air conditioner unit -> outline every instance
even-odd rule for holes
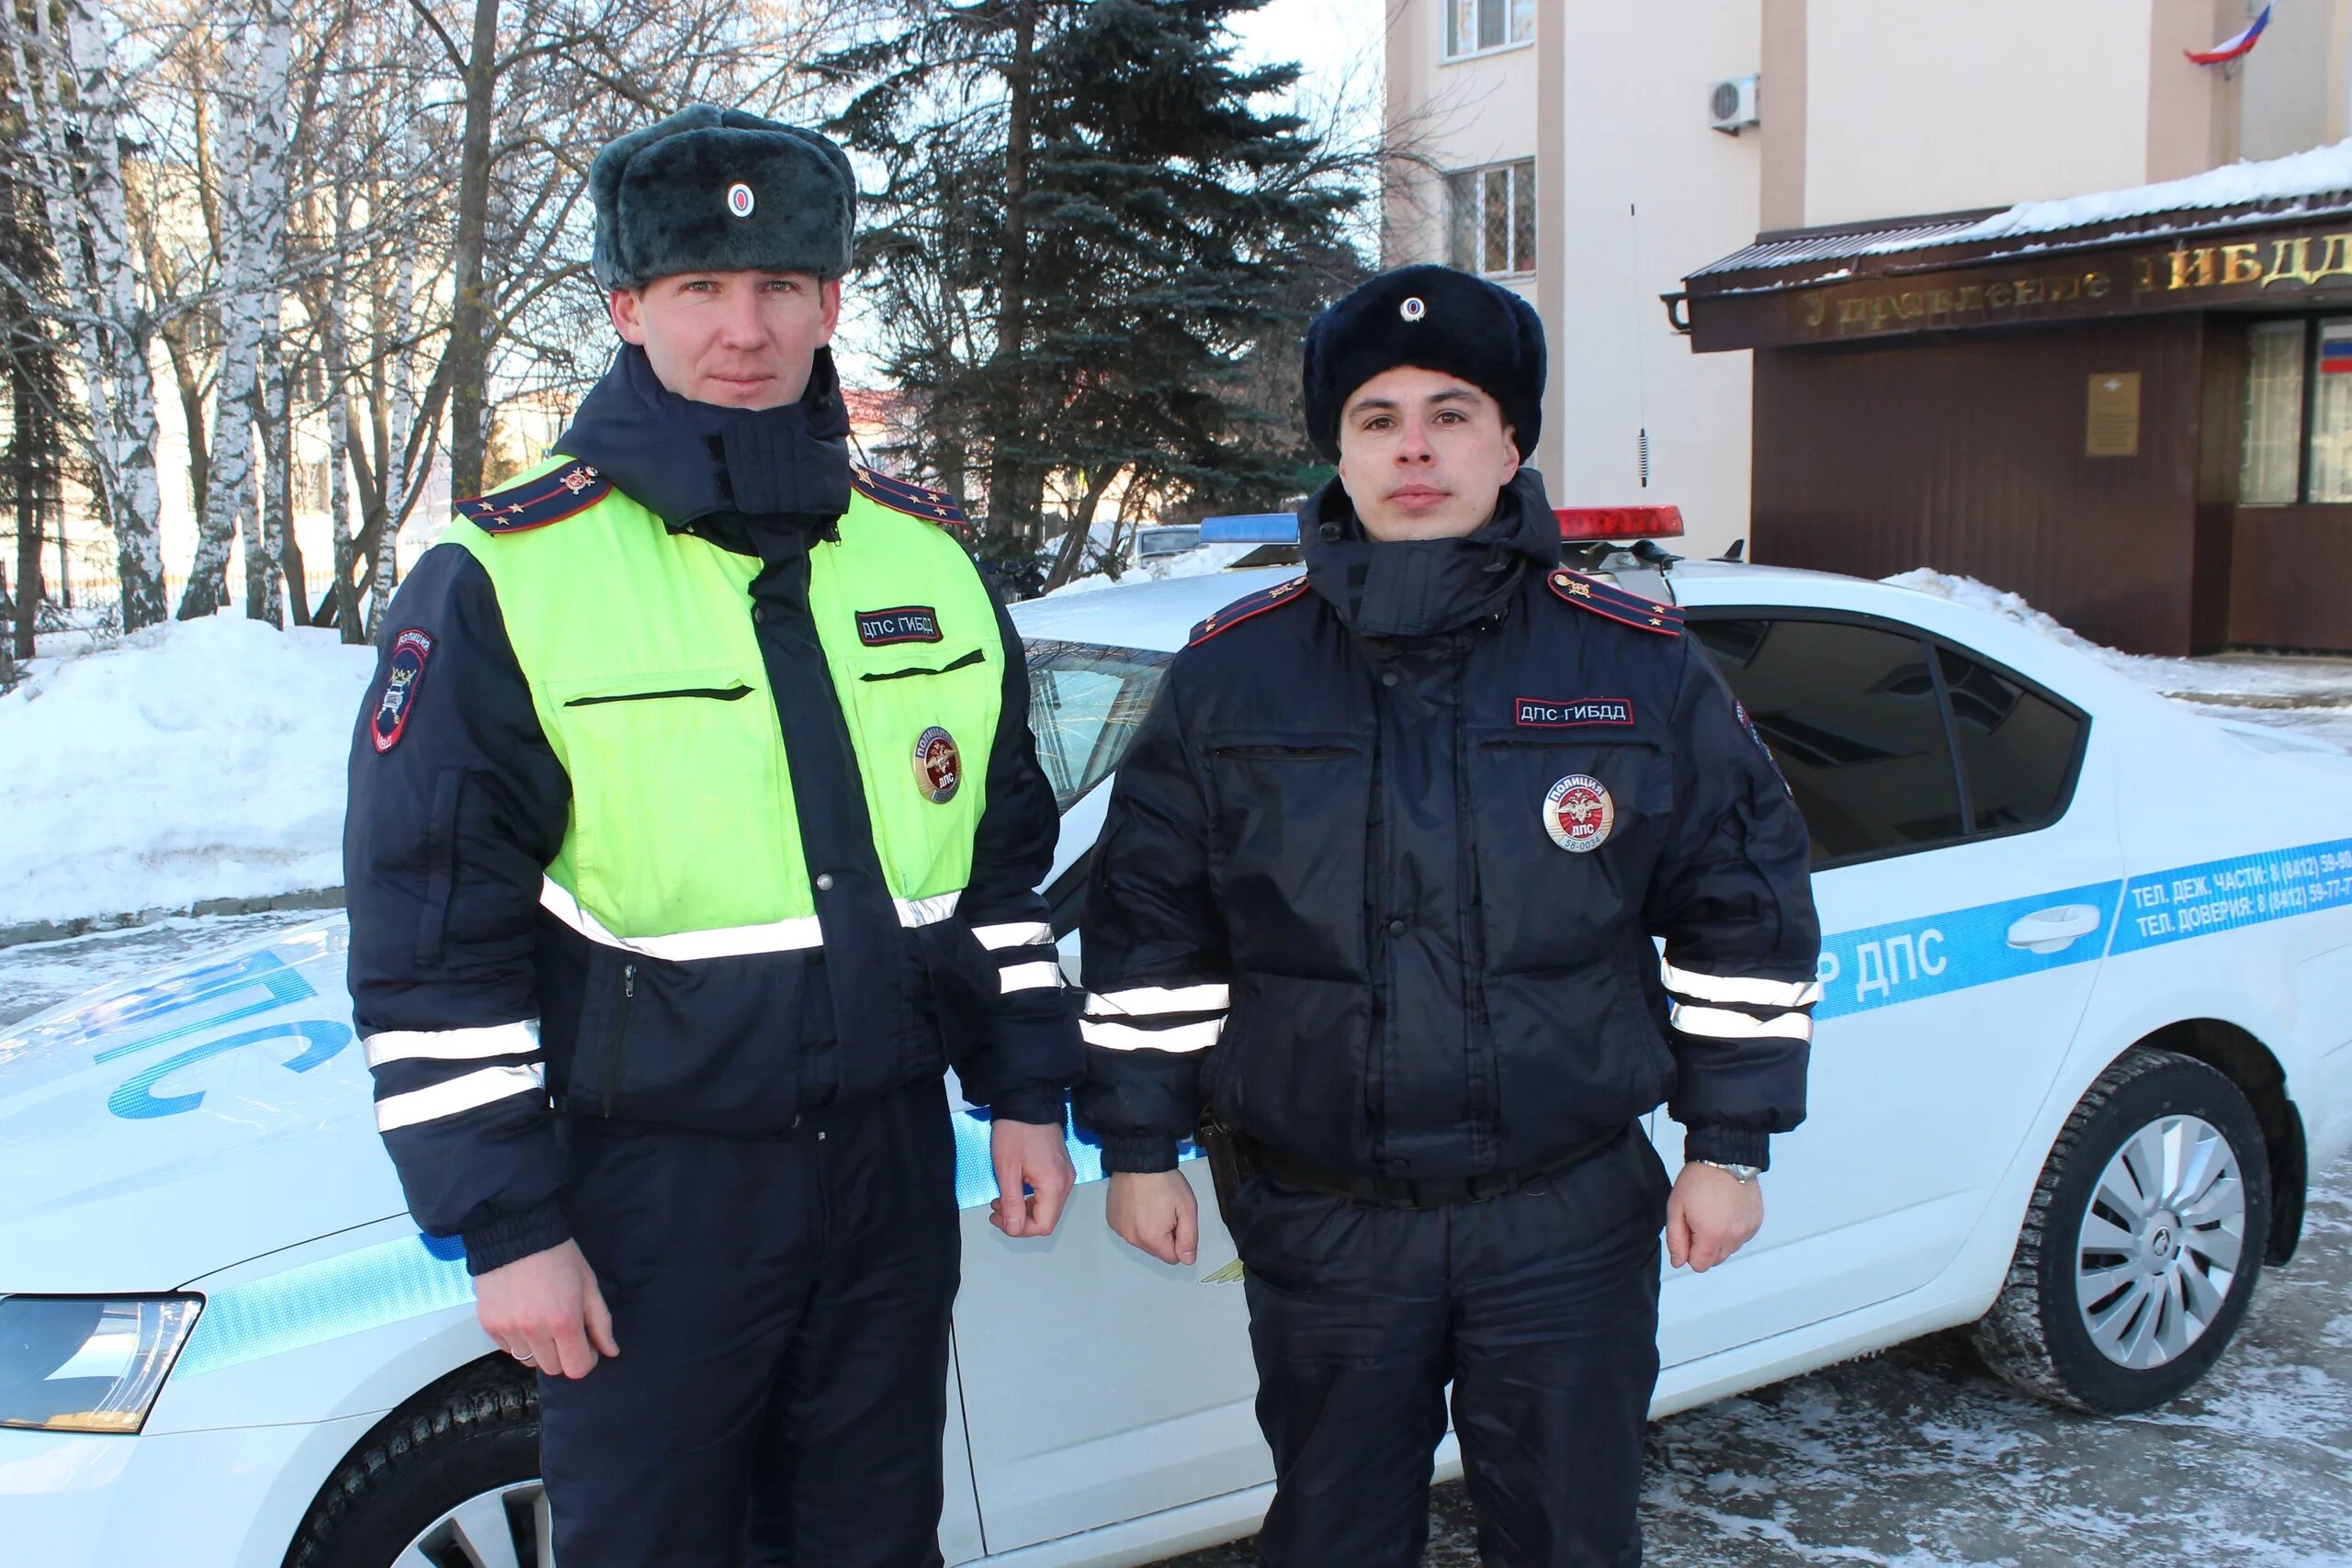
[[[1744,128],[1758,125],[1758,76],[1751,75],[1717,81],[1710,88],[1709,122],[1713,130],[1736,137]]]

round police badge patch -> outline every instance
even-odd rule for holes
[[[1614,802],[1604,784],[1589,775],[1575,774],[1559,779],[1547,793],[1543,809],[1544,827],[1552,839],[1561,849],[1577,853],[1589,852],[1600,847],[1610,836],[1614,823]]]
[[[434,638],[422,629],[413,628],[401,631],[396,637],[386,674],[369,726],[372,743],[379,753],[388,752],[400,740],[416,703],[425,668],[434,649]]]
[[[752,215],[755,208],[755,197],[751,187],[746,184],[739,182],[729,186],[726,197],[729,211],[737,219],[747,219]]]
[[[955,796],[960,785],[962,770],[960,751],[951,734],[945,728],[934,726],[924,730],[915,745],[912,763],[919,786],[933,804],[945,804]]]

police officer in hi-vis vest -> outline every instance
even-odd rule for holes
[[[544,1472],[563,1568],[719,1564],[935,1565],[950,1308],[959,1273],[955,1151],[943,1069],[992,1113],[997,1225],[1013,1237],[1049,1234],[1071,1184],[1062,1111],[1080,1055],[1037,885],[1049,868],[1057,813],[1029,735],[1023,649],[957,539],[949,499],[856,468],[829,348],[852,255],[854,180],[842,152],[819,134],[700,106],[613,142],[594,162],[594,270],[624,345],[547,460],[458,513],[393,598],[353,750],[346,846],[352,998],[375,1084],[377,1121],[422,1228],[463,1240],[485,1330],[538,1377]]]
[[[1630,1568],[1642,1555],[1635,1511],[1645,1418],[1656,1379],[1660,1228],[1673,1264],[1712,1268],[1756,1233],[1770,1137],[1802,1120],[1817,944],[1805,826],[1767,752],[1677,611],[1560,567],[1559,524],[1525,457],[1540,434],[1545,348],[1535,311],[1510,290],[1444,267],[1414,266],[1373,278],[1315,321],[1304,355],[1307,434],[1340,472],[1301,512],[1306,574],[1212,615],[1170,665],[1118,773],[1083,914],[1087,1059],[1079,1118],[1102,1135],[1112,1227],[1169,1263],[1192,1262],[1198,1222],[1176,1155],[1199,1121],[1241,1262],[1277,1490],[1259,1545],[1273,1568],[1402,1568],[1419,1562],[1448,1382],[1483,1561],[1493,1568]],[[1671,1187],[1639,1122],[1663,1100],[1686,1129],[1685,1165]]]

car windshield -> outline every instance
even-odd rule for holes
[[[1040,761],[1056,793],[1057,808],[1064,812],[1114,769],[1148,705],[1170,655],[1159,651],[1055,640],[1034,640],[1025,644],[1031,691],[1029,718]]]

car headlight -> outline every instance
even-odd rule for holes
[[[13,1295],[0,1297],[0,1427],[132,1435],[140,1430],[201,1308],[201,1298],[190,1296],[113,1299]]]

